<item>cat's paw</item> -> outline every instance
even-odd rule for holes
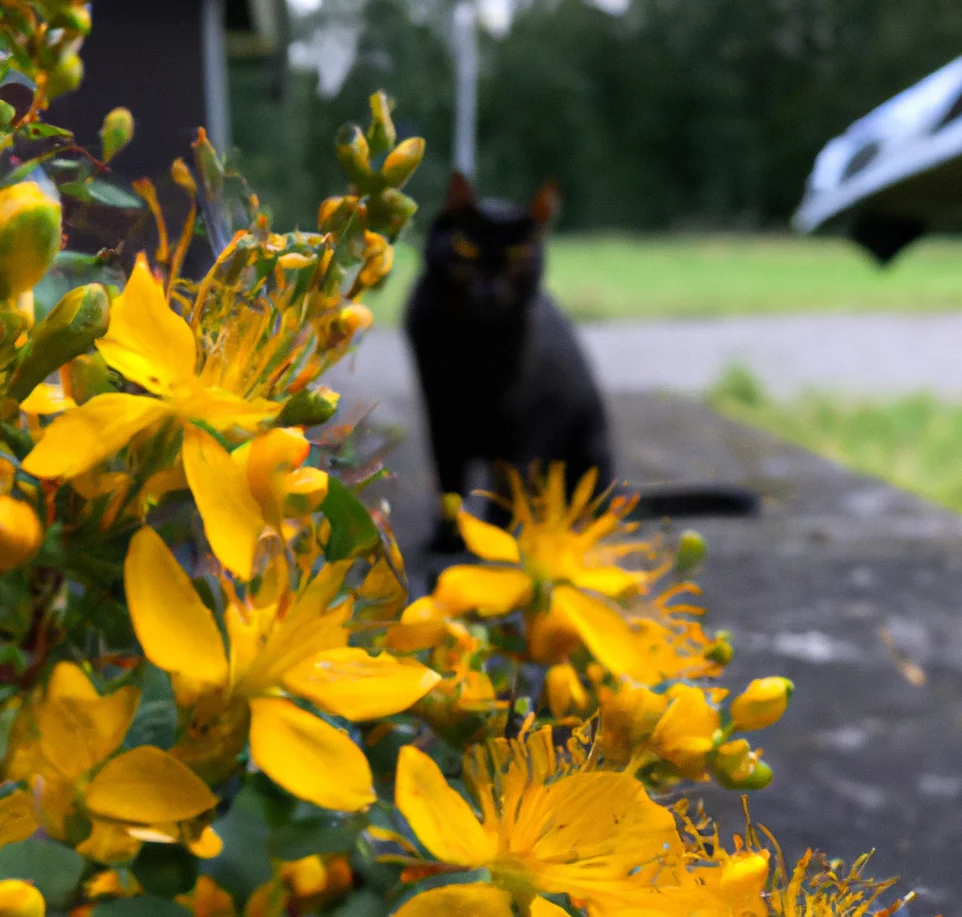
[[[427,546],[432,553],[451,554],[462,553],[467,549],[456,524],[453,520],[437,519],[434,529]]]

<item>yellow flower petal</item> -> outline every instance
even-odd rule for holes
[[[31,884],[20,880],[12,879],[0,880],[0,916],[5,917],[44,917],[46,912],[44,899],[40,891]]]
[[[62,386],[42,383],[35,387],[32,391],[20,404],[21,410],[29,414],[38,415],[46,415],[57,414],[67,409],[76,407],[74,400],[63,393]]]
[[[546,785],[527,787],[521,797],[517,817],[508,837],[509,849],[526,858],[532,881],[540,891],[589,898],[618,893],[621,883],[630,883],[630,875],[637,867],[681,854],[682,848],[672,813],[649,798],[642,784],[629,774],[610,772],[575,773]]]
[[[497,836],[484,828],[465,799],[450,787],[437,765],[429,756],[409,744],[400,749],[395,787],[395,803],[421,843],[438,859],[446,863],[473,868],[480,867],[497,855]]]
[[[152,276],[145,254],[140,254],[123,292],[111,303],[109,327],[105,337],[96,342],[96,346],[109,365],[131,381],[158,395],[170,398],[174,389],[193,380],[195,374],[196,352],[194,337],[187,323],[170,308],[165,297],[162,284]]]
[[[60,414],[44,431],[43,437],[24,460],[22,468],[29,474],[42,478],[69,478],[84,472],[120,451],[134,435],[170,413],[170,409],[161,401],[148,397],[116,393],[95,396],[83,405]]]
[[[43,756],[63,777],[74,779],[104,760],[120,746],[134,716],[139,702],[139,691],[131,686],[126,686],[113,693],[92,699],[73,696],[48,696],[38,707],[36,713],[37,724],[40,734],[40,746]]]
[[[171,405],[184,420],[196,419],[203,420],[218,431],[228,431],[235,428],[252,433],[257,431],[264,423],[273,420],[279,413],[284,404],[261,398],[246,399],[240,395],[214,387],[204,388],[197,387],[176,399]]]
[[[286,674],[324,651],[338,648],[346,644],[348,633],[345,624],[350,617],[353,605],[351,600],[347,598],[332,610],[319,614],[289,614],[280,624],[275,626],[267,641],[250,660],[246,670],[239,677],[234,689],[249,695],[260,694],[278,686]]]
[[[39,826],[35,812],[32,795],[27,790],[18,790],[0,800],[0,848],[8,844],[29,838]]]
[[[353,559],[326,564],[311,580],[297,599],[291,613],[292,617],[304,614],[320,614],[326,611],[341,589],[344,579],[354,562]],[[343,642],[337,645],[346,645],[348,635],[346,629],[343,633]]]
[[[531,917],[569,917],[568,911],[538,895],[531,903],[530,908],[530,913]]]
[[[197,839],[188,844],[188,849],[197,857],[203,859],[212,859],[220,855],[223,849],[223,839],[209,826],[205,826]]]
[[[270,778],[296,796],[324,808],[342,811],[357,811],[365,808],[377,799],[372,787],[373,778],[366,757],[345,733],[283,698],[271,697],[251,700],[250,746],[252,759]]]
[[[77,852],[86,857],[99,863],[110,864],[128,862],[136,856],[142,846],[142,842],[129,834],[127,828],[123,825],[99,819],[92,819],[92,831],[76,848]]]
[[[523,607],[531,601],[532,585],[530,578],[519,569],[465,565],[457,565],[446,569],[441,574],[434,592],[435,599],[455,613],[473,610],[484,617],[502,615]]]
[[[444,886],[419,893],[408,901],[394,913],[393,917],[512,917],[511,894],[493,885],[482,883],[465,883]],[[547,917],[549,912],[539,913],[537,917]]]
[[[551,612],[559,614],[566,619],[577,632],[596,660],[612,672],[619,675],[631,674],[640,664],[635,636],[628,624],[622,617],[599,600],[590,597],[569,586],[556,586],[552,593]]]
[[[462,538],[470,551],[483,559],[491,561],[501,561],[515,564],[520,562],[520,555],[517,540],[506,531],[479,519],[461,510],[456,518]]]
[[[214,554],[233,573],[245,580],[251,579],[256,548],[266,523],[259,506],[250,491],[243,474],[231,460],[228,452],[208,433],[190,424],[184,429],[183,460],[186,477],[204,524],[204,528]]]
[[[146,825],[157,823],[182,821],[199,816],[217,805],[217,799],[203,782],[188,767],[172,756],[153,746],[139,746],[109,761],[88,786],[85,796],[86,807],[94,814],[120,821]]]
[[[131,540],[124,566],[125,591],[134,629],[148,659],[166,672],[185,674],[204,683],[223,684],[228,680],[228,663],[221,635],[213,616],[197,594],[189,578],[160,537],[153,529],[146,527],[139,530]]]
[[[402,662],[387,652],[373,657],[365,649],[344,647],[327,651],[286,674],[282,682],[288,691],[311,701],[324,711],[354,721],[363,721],[389,716],[407,709],[429,691],[440,679],[440,675],[415,661]]]
[[[598,593],[613,598],[617,598],[631,592],[637,592],[639,585],[639,575],[614,566],[580,569],[570,577],[570,582],[578,588]]]

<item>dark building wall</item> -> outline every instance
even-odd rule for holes
[[[117,168],[130,178],[145,175],[154,177],[166,171],[177,156],[188,157],[196,127],[206,122],[201,24],[201,0],[94,0],[92,7],[93,29],[81,52],[86,71],[82,88],[52,103],[48,120],[73,130],[79,143],[93,151],[99,150],[98,132],[105,114],[118,105],[131,109],[136,123],[135,138],[118,160]]]

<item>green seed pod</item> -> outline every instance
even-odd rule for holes
[[[386,157],[382,169],[382,175],[385,181],[391,186],[398,189],[404,186],[411,177],[423,159],[425,148],[425,141],[421,138],[416,137],[405,140],[400,144]]]
[[[99,133],[102,146],[102,157],[104,162],[108,162],[119,152],[130,143],[134,135],[134,122],[132,114],[127,108],[119,107],[109,112],[105,117]]]
[[[324,386],[323,388],[316,390],[303,389],[288,400],[277,417],[275,426],[282,427],[296,426],[307,427],[324,423],[332,417],[337,409],[339,395]]]
[[[44,192],[36,182],[25,181],[0,190],[0,299],[11,299],[23,292],[30,290],[42,279],[60,248],[61,236],[61,207],[58,201]]]
[[[91,284],[69,291],[31,332],[27,343],[22,349],[8,389],[9,396],[21,401],[49,375],[74,358],[88,351],[95,340],[106,333],[109,321],[109,301],[105,290],[100,284]]]

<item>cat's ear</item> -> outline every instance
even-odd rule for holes
[[[477,204],[474,191],[468,178],[462,173],[458,171],[453,171],[450,178],[444,207],[448,211],[455,211],[472,208]]]
[[[531,205],[530,213],[535,222],[543,226],[547,225],[557,214],[560,207],[560,190],[555,180],[547,180],[539,189]]]

